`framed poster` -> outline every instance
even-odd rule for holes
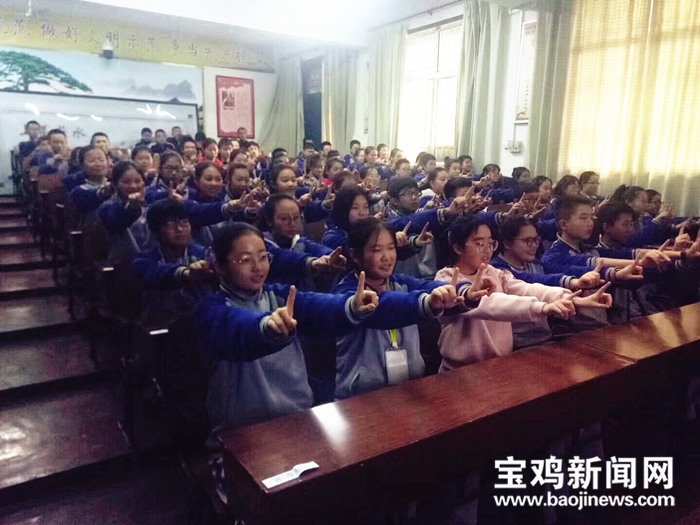
[[[237,137],[237,129],[245,126],[249,139],[255,139],[254,83],[253,79],[249,79],[220,76],[216,76],[217,124],[217,133],[219,137]]]

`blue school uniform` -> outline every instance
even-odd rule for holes
[[[18,147],[19,155],[22,157],[28,157],[36,148],[38,144],[32,140],[24,141],[19,143]]]
[[[310,257],[310,260],[328,255],[333,251],[331,249],[299,235],[296,235],[289,246],[282,248],[269,231],[264,234],[266,244],[269,252],[271,247],[275,247],[280,251],[290,251],[297,254]],[[297,289],[304,291],[313,291],[318,289],[313,279],[312,272],[305,270],[301,275],[296,271],[296,275],[292,275],[289,269],[281,269],[281,272],[276,272],[267,282],[277,282],[296,285]]]
[[[59,165],[65,163],[65,160],[58,164],[55,163],[54,158],[55,154],[51,151],[47,151],[38,153],[34,158],[33,163],[38,166],[38,173],[42,175],[54,174],[58,172],[59,168]]]
[[[664,226],[650,216],[637,218],[635,233],[626,241],[625,246],[633,248],[642,248],[650,246],[657,246],[673,236],[673,232],[671,228]]]
[[[279,336],[264,331],[264,324],[271,313],[285,305],[289,290],[289,285],[265,285],[256,294],[222,285],[221,290],[203,299],[195,308],[193,318],[199,345],[210,371],[207,407],[212,427],[248,425],[312,407],[313,395],[309,385],[303,351],[297,335],[317,336],[321,333],[338,336],[350,331],[363,320],[354,312],[351,294],[340,295],[297,293],[294,309],[294,317],[298,322],[296,332],[289,337]]]
[[[70,173],[62,179],[62,182],[68,193],[70,193],[74,189],[86,183],[87,179],[86,173],[82,170],[79,170],[72,173]]]
[[[162,181],[161,177],[157,177],[153,184],[146,189],[145,201],[149,206],[156,202],[168,198],[169,194],[169,186]]]
[[[99,191],[103,184],[94,182],[87,180],[86,182],[72,189],[70,193],[70,197],[74,204],[78,215],[78,225],[82,227],[96,219],[98,209],[103,202],[111,196],[109,194],[101,195]]]
[[[135,209],[126,207],[124,202],[117,194],[102,203],[98,209],[98,214],[110,236],[110,252],[107,260],[112,264],[118,264],[132,261],[139,252],[156,245],[155,238],[148,228],[146,217],[147,207],[143,206]]]
[[[572,267],[583,267],[593,270],[597,263],[599,257],[604,257],[630,259],[634,259],[635,255],[635,251],[630,249],[622,249],[614,250],[606,249],[598,250],[592,247],[580,243],[578,247],[574,247],[568,244],[559,237],[544,254],[542,258],[542,263],[544,268],[547,273],[570,273],[569,269]],[[614,280],[614,276],[615,268],[603,268],[601,275],[606,281]]]
[[[199,300],[203,298],[209,290],[208,285],[204,282],[197,286],[192,286],[183,274],[190,264],[206,259],[206,249],[202,246],[192,243],[187,245],[182,256],[174,259],[166,259],[159,246],[139,253],[131,264],[143,287],[143,307],[142,320],[150,325],[164,326],[177,319],[190,313]]]
[[[380,305],[372,317],[349,333],[336,339],[337,356],[336,361],[336,380],[335,395],[336,399],[342,399],[387,386],[388,380],[385,353],[392,346],[391,331],[395,334],[398,346],[406,350],[410,380],[422,377],[425,371],[425,364],[420,352],[420,339],[417,325],[422,320],[436,318],[428,303],[429,292],[443,284],[438,282],[415,279],[404,275],[393,275],[390,280],[389,290],[380,294]],[[332,293],[353,293],[357,288],[358,280],[356,275],[350,273],[334,288]]]
[[[350,154],[346,154],[343,159],[344,165],[347,169],[350,166],[353,160],[353,156]]]

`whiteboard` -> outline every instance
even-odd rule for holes
[[[169,135],[172,126],[180,126],[184,133],[193,135],[198,129],[198,109],[196,104],[175,103],[102,97],[0,91],[0,194],[12,193],[11,174],[11,152],[19,142],[27,140],[27,136],[23,135],[25,123],[30,120],[37,120],[47,132],[54,128],[61,128],[66,132],[68,143],[71,148],[88,145],[93,133],[100,131],[108,135],[113,146],[132,148],[140,139],[140,132],[143,127],[149,127],[154,131],[162,127]]]

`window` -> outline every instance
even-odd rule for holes
[[[563,116],[562,137],[559,152],[559,172],[577,174],[586,169],[599,170],[608,190],[620,183],[633,183],[662,190],[667,201],[675,203],[677,210],[697,210],[698,192],[690,187],[700,165],[700,151],[694,139],[700,113],[700,2],[692,0],[578,0],[575,5],[571,55]]]
[[[458,85],[462,45],[462,21],[443,26],[439,26],[409,34],[407,41],[404,75],[401,93],[399,120],[398,145],[404,152],[404,156],[412,161],[422,150],[435,154],[438,159],[455,154],[456,120]]]

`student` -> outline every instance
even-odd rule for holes
[[[496,164],[491,163],[484,166],[483,172],[475,186],[481,189],[481,195],[485,198],[490,198],[494,204],[505,203],[512,203],[515,199],[514,188],[516,183],[513,179],[503,177],[500,167]]]
[[[237,131],[237,139],[239,146],[240,150],[246,150],[249,143],[247,139],[247,129],[244,127],[239,127]]]
[[[180,151],[184,169],[189,175],[193,175],[194,171],[194,166],[197,164],[200,157],[199,153],[199,149],[196,142],[192,137],[184,136],[181,140],[181,144]]]
[[[103,202],[111,197],[114,192],[114,186],[107,181],[110,169],[106,154],[102,148],[97,146],[88,146],[80,150],[79,158],[82,168],[82,173],[85,177],[83,183],[73,188],[69,193],[78,213],[78,223],[81,227],[94,221],[96,217],[96,211]],[[73,183],[78,182],[80,177],[75,177]]]
[[[171,129],[171,136],[166,140],[173,145],[174,149],[179,152],[181,148],[181,143],[183,136],[182,130],[180,126],[173,126]]]
[[[289,249],[316,257],[320,257],[331,254],[333,250],[326,246],[314,242],[301,236],[302,217],[300,208],[295,198],[285,194],[274,194],[267,200],[263,217],[262,224],[266,239],[283,248]]]
[[[636,231],[628,240],[627,247],[640,248],[650,246],[657,246],[673,236],[672,226],[675,218],[669,209],[661,209],[656,217],[644,219],[648,204],[647,194],[644,188],[637,186],[620,185],[609,198],[610,202],[621,202],[630,207],[636,213]]]
[[[344,166],[348,168],[355,158],[355,156],[360,149],[361,145],[360,141],[354,139],[350,141],[350,151],[344,158]]]
[[[90,142],[90,145],[100,147],[107,154],[109,154],[109,150],[111,146],[109,138],[107,134],[103,132],[97,132],[92,135]]]
[[[331,186],[337,174],[343,171],[344,166],[342,161],[338,158],[330,159],[325,163],[323,168],[322,177],[322,181],[325,186]]]
[[[43,175],[58,174],[65,178],[69,167],[68,163],[71,152],[67,140],[65,132],[60,129],[52,129],[48,134],[51,151],[37,155],[36,160],[38,167],[38,174]]]
[[[391,149],[389,160],[389,167],[395,171],[397,162],[403,159],[403,154],[402,150],[398,148]],[[410,168],[410,161],[409,166]]]
[[[474,178],[474,171],[473,160],[471,156],[467,155],[461,155],[456,159],[459,161],[461,174],[466,177]]]
[[[600,178],[598,174],[592,171],[585,171],[580,174],[579,179],[580,193],[588,197],[593,201],[600,201],[604,199],[598,195],[598,191],[600,184]]]
[[[329,214],[333,207],[335,195],[331,192],[325,190],[323,200],[315,200],[315,194],[305,189],[300,189],[299,194],[298,202],[303,212],[305,222],[310,223],[322,220]],[[297,177],[292,167],[288,165],[281,165],[274,168],[270,180],[270,190],[271,194],[282,193],[295,197],[297,196]]]
[[[153,165],[154,161],[150,148],[143,146],[136,146],[131,153],[131,158],[142,170],[146,175],[146,184],[150,187],[156,180],[158,174],[158,170],[154,169]]]
[[[558,286],[572,291],[583,290],[596,287],[601,284],[601,277],[599,271],[603,268],[599,266],[592,270],[587,266],[569,266],[569,273],[545,273],[544,268],[541,261],[537,259],[537,249],[540,244],[541,240],[533,223],[525,217],[521,216],[504,222],[499,229],[502,240],[500,254],[493,257],[491,265],[499,269],[511,271],[516,278],[531,283],[539,283],[551,286]]]
[[[211,246],[216,229],[235,214],[244,209],[250,200],[239,199],[226,202],[224,196],[224,177],[223,170],[213,162],[206,161],[196,164],[194,182],[197,190],[196,194],[187,198],[184,203],[192,228],[192,237],[195,242],[204,246]]]
[[[545,274],[541,261],[537,259],[537,251],[541,240],[534,225],[524,217],[518,217],[504,222],[499,229],[502,240],[500,254],[492,258],[490,264],[497,269],[511,272],[515,278],[528,283],[538,283],[549,286],[556,286],[574,291],[587,290],[601,286],[602,282],[601,275],[602,263],[599,262],[595,269],[591,270],[587,267],[568,267],[568,274],[562,273]],[[553,336],[549,323],[538,321],[533,322],[513,323],[514,349],[540,344]],[[579,310],[571,322],[578,329],[587,329],[598,328],[608,325],[605,311],[584,309]]]
[[[579,180],[573,175],[565,175],[559,179],[553,189],[553,197],[556,199],[566,196],[574,196],[579,194],[580,192]]]
[[[220,161],[222,166],[224,167],[228,165],[231,159],[231,154],[234,149],[233,144],[231,140],[227,138],[221,138],[218,143],[218,149],[219,151],[218,158]]]
[[[419,187],[422,191],[419,206],[422,209],[431,209],[437,207],[448,207],[449,203],[444,195],[444,188],[448,180],[448,173],[446,169],[442,168],[434,168],[423,181]]]
[[[130,263],[139,252],[154,245],[154,240],[148,228],[146,218],[145,191],[145,176],[140,167],[132,161],[119,161],[114,165],[111,181],[117,192],[108,200],[102,203],[98,210],[99,217],[110,235],[110,250],[108,261],[113,264]]]
[[[38,144],[38,140],[41,134],[41,126],[36,120],[30,120],[25,124],[24,131],[29,140],[20,142],[18,146],[18,150],[20,157],[27,158],[36,148]]]
[[[151,129],[147,127],[143,127],[141,131],[141,139],[135,145],[135,147],[142,146],[150,147],[153,143],[152,133],[153,134]]]
[[[450,202],[456,198],[464,196],[473,183],[471,179],[461,176],[448,180],[445,185],[443,192],[446,200]]]
[[[162,129],[158,129],[155,133],[155,144],[151,145],[151,150],[153,154],[157,154],[162,155],[167,150],[176,151],[173,145],[167,141],[167,136],[166,132]]]
[[[446,158],[444,164],[444,166],[447,172],[448,179],[452,179],[461,175],[460,163],[458,159],[454,159]]]
[[[386,144],[380,143],[377,147],[377,156],[376,163],[383,165],[389,165],[390,159],[390,152],[388,147]]]
[[[475,309],[457,316],[440,318],[442,329],[439,344],[443,361],[439,371],[443,372],[479,361],[509,354],[513,348],[513,336],[511,323],[543,321],[545,317],[554,316],[566,319],[574,315],[577,307],[608,308],[612,299],[602,289],[587,298],[576,297],[570,290],[535,283],[529,284],[514,278],[511,273],[498,270],[488,264],[498,245],[493,239],[489,227],[477,216],[469,215],[458,218],[449,228],[449,242],[455,266],[444,268],[437,273],[436,281],[451,282],[457,272],[459,282],[468,281],[479,289],[487,287],[490,293],[482,299]]]
[[[349,168],[352,171],[360,171],[363,167],[370,166],[375,166],[377,159],[377,149],[373,146],[368,146],[364,148],[363,156],[361,156],[362,160],[358,160],[360,159],[359,150],[356,156],[356,162],[350,165]]]
[[[414,175],[415,181],[418,183],[422,182],[424,178],[426,178],[428,174],[435,169],[437,165],[435,156],[431,154],[427,153],[423,153],[420,157],[418,164],[419,164],[419,169]]]
[[[391,177],[392,179],[398,177],[411,177],[411,167],[409,159],[402,158],[402,159],[397,160],[393,177]]]
[[[514,167],[510,178],[518,184],[527,183],[532,183],[532,177],[530,171],[526,167],[520,166],[515,168]]]
[[[539,195],[541,202],[548,204],[550,203],[552,196],[553,185],[552,180],[548,177],[541,175],[539,175],[532,180],[532,183],[537,187],[539,191]]]
[[[158,174],[152,185],[147,188],[145,199],[147,205],[151,205],[159,200],[167,198],[174,192],[181,196],[183,199],[188,197],[188,189],[184,171],[182,157],[174,151],[167,151],[160,156],[160,162]]]
[[[339,190],[332,214],[333,226],[326,231],[322,241],[324,245],[333,249],[341,248],[346,256],[348,255],[348,232],[353,224],[370,216],[370,203],[366,193],[355,185]],[[407,259],[417,253],[426,245],[433,242],[433,238],[422,223],[422,230],[419,235],[409,234],[405,224],[401,227],[402,243],[399,248],[399,259]]]
[[[199,162],[212,162],[221,167],[223,164],[221,160],[218,157],[219,152],[217,143],[214,139],[208,138],[203,141],[202,146],[202,157],[199,158]]]
[[[448,207],[431,209],[417,213],[419,205],[420,194],[417,184],[413,178],[397,178],[391,181],[387,190],[390,198],[386,211],[388,215],[388,223],[397,231],[401,231],[410,223],[409,233],[414,234],[420,232],[426,225],[433,235],[439,237],[449,222],[454,219],[464,210],[467,203],[466,198],[458,198],[453,200]],[[416,255],[400,262],[397,267],[397,272],[420,278],[432,279],[437,271],[437,253],[435,247],[431,243],[422,247]]]
[[[374,312],[379,302],[377,293],[359,286],[355,294],[335,295],[297,292],[294,286],[265,284],[271,266],[268,251],[262,235],[255,227],[242,223],[236,223],[221,230],[214,241],[215,268],[221,279],[220,290],[204,299],[196,306],[193,316],[200,350],[204,353],[210,372],[207,405],[210,423],[213,428],[243,426],[310,408],[313,402],[313,394],[309,385],[304,357],[298,335],[316,336],[320,333],[339,336],[349,332]]]
[[[670,261],[668,256],[656,250],[636,250],[627,248],[617,249],[596,249],[584,244],[591,236],[594,229],[593,208],[588,198],[580,195],[561,197],[557,208],[557,221],[559,229],[558,238],[544,255],[542,259],[543,266],[548,273],[567,273],[570,266],[594,268],[601,261],[604,267],[600,273],[605,280],[614,283],[643,280],[642,267],[655,267]]]
[[[191,227],[184,207],[181,203],[168,199],[159,201],[149,208],[146,215],[149,230],[154,235],[157,245],[149,250],[140,252],[134,259],[133,267],[142,284],[144,293],[142,321],[150,325],[166,326],[173,321],[189,314],[197,303],[209,290],[208,284],[213,274],[206,259],[205,248],[190,242]]]
[[[645,280],[643,285],[630,291],[626,290],[615,290],[619,297],[618,301],[621,307],[610,313],[617,315],[615,322],[625,322],[630,317],[660,312],[679,305],[686,300],[678,301],[679,298],[689,296],[684,290],[692,289],[691,296],[697,296],[699,274],[695,264],[691,260],[676,260],[675,246],[669,251],[662,252],[670,259],[675,259],[673,264],[662,263],[645,271]],[[596,229],[599,233],[597,249],[602,250],[624,250],[630,239],[636,232],[636,222],[637,216],[633,209],[620,201],[611,201],[598,208],[596,220]]]
[[[328,152],[332,150],[332,143],[328,141],[322,141],[321,144],[321,153],[323,156],[327,156]]]
[[[353,270],[333,289],[334,293],[344,294],[353,292],[358,286],[358,275],[362,272],[366,275],[365,288],[375,291],[380,296],[380,305],[374,316],[347,334],[337,339],[336,376],[335,398],[341,399],[399,383],[403,381],[422,377],[425,371],[425,364],[421,355],[418,323],[426,319],[436,319],[446,310],[477,302],[485,293],[467,285],[460,287],[456,281],[444,286],[434,281],[421,280],[393,273],[397,260],[396,235],[393,229],[376,218],[366,218],[355,223],[351,228],[349,244]],[[387,317],[387,311],[397,319],[392,324]]]

